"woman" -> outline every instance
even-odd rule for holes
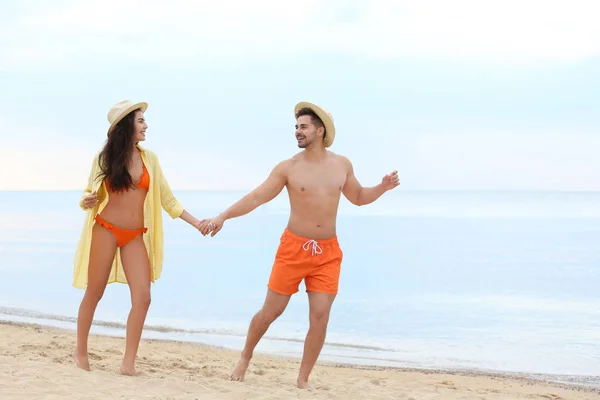
[[[73,286],[86,289],[79,309],[77,327],[77,345],[73,355],[76,366],[89,371],[88,348],[88,336],[96,308],[108,283],[119,282],[129,284],[132,305],[127,322],[126,349],[120,370],[124,375],[136,375],[135,360],[144,323],[150,303],[150,284],[161,276],[163,256],[163,237],[161,207],[173,218],[180,218],[198,229],[200,222],[186,211],[173,195],[160,167],[156,154],[137,145],[144,140],[147,127],[144,116],[148,104],[143,102],[135,104],[129,101],[124,101],[113,106],[107,115],[110,123],[107,142],[101,152],[95,156],[86,188],[80,202],[80,207],[88,211],[76,253]]]

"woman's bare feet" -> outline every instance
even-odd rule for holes
[[[138,374],[134,366],[126,366],[125,364],[121,364],[120,371],[120,372],[122,375],[131,376],[138,376]]]
[[[245,374],[249,365],[250,359],[240,358],[236,364],[234,368],[230,377],[231,382],[232,381],[238,381],[242,382],[245,378]]]
[[[77,350],[78,349],[74,349],[72,355],[75,365],[79,368],[90,372],[89,359],[87,355],[83,356],[78,355]]]
[[[305,389],[309,391],[314,391],[315,389],[310,386],[307,381],[301,380],[297,380],[297,387],[300,389]]]

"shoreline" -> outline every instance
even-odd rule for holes
[[[401,388],[405,384],[424,386],[420,390],[448,390],[452,393],[460,394],[458,387],[464,387],[467,392],[488,390],[492,393],[500,393],[504,387],[518,390],[507,397],[488,397],[502,399],[517,399],[522,390],[525,398],[530,398],[530,391],[542,391],[541,398],[556,399],[576,398],[587,399],[600,398],[599,377],[590,377],[590,382],[561,382],[560,379],[574,378],[567,376],[495,372],[460,369],[437,369],[366,365],[318,360],[310,380],[323,381],[320,385],[322,389],[340,378],[349,379],[356,385],[370,385],[369,397],[380,390],[383,398],[392,381],[399,381]],[[228,386],[237,384],[226,379],[231,365],[239,356],[239,352],[223,347],[202,343],[168,339],[141,339],[138,366],[144,377],[124,378],[123,385],[127,385],[124,379],[153,379],[163,365],[175,360],[172,364],[174,371],[164,370],[165,376],[158,376],[159,379],[174,379],[184,386],[186,382],[206,378],[216,379],[214,384]],[[44,324],[9,321],[0,319],[0,330],[7,339],[5,344],[11,349],[19,348],[14,355],[16,359],[26,356],[29,350],[38,349],[37,361],[50,365],[50,374],[56,364],[62,364],[66,369],[63,373],[67,375],[91,374],[76,369],[70,360],[70,351],[66,351],[75,344],[75,331]],[[296,357],[272,354],[256,353],[253,363],[248,371],[251,378],[237,386],[239,390],[259,390],[266,382],[253,382],[258,378],[274,374],[277,382],[294,379],[300,359]],[[94,370],[90,372],[117,370],[124,345],[124,338],[92,333],[90,337],[90,361]],[[193,369],[194,373],[187,373],[189,369],[183,367],[186,363],[193,364],[196,359],[204,359],[204,364]],[[108,357],[112,359],[110,363],[100,368],[95,364]],[[295,393],[303,391],[291,387],[287,389]],[[287,398],[288,394],[266,398]],[[327,389],[325,394],[332,395],[334,389]],[[41,342],[39,348],[30,342]],[[0,389],[5,384],[0,377]],[[105,349],[99,353],[98,344]],[[114,379],[114,371],[108,375]],[[267,387],[274,386],[268,381]],[[210,362],[205,362],[208,354]],[[206,369],[212,372],[207,375]],[[147,361],[154,356],[152,362]]]
[[[318,362],[326,365],[369,370],[385,370],[390,369],[408,372],[441,373],[464,376],[483,376],[501,378],[510,378],[557,384],[567,388],[586,388],[600,391],[600,376],[586,375],[500,370],[481,368],[472,368],[457,366],[429,366],[415,362],[416,365],[397,365],[401,364],[411,364],[407,361],[403,361],[373,357],[349,356],[340,355],[334,356],[327,356],[323,350]],[[244,338],[244,336],[207,329],[207,330],[186,329],[162,325],[145,325],[144,332],[155,335],[141,339],[151,341],[162,341],[168,343],[177,343],[196,344],[226,351],[237,351],[223,344],[211,343],[207,340],[209,336]],[[75,333],[74,327],[59,326],[48,323],[39,322],[38,320],[54,321],[64,324],[76,324],[76,318],[21,308],[0,307],[0,324],[35,326],[62,330]],[[124,338],[126,324],[119,322],[98,320],[94,320],[90,335],[118,338]],[[355,345],[344,343],[326,342],[324,347],[361,349],[381,351],[389,351],[388,349],[364,345]],[[282,357],[292,360],[299,360],[302,355],[283,354],[277,351],[260,351],[256,353],[268,357]],[[290,342],[303,344],[303,340],[266,336],[262,339],[271,342]],[[201,340],[188,340],[169,337],[160,337],[156,335],[189,334],[197,336]],[[4,319],[2,315],[17,317],[17,319]],[[24,321],[19,319],[31,319],[34,321]],[[111,330],[119,331],[111,334]],[[344,361],[345,357],[352,361]]]

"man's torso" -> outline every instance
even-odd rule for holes
[[[306,161],[300,154],[290,159],[286,186],[290,200],[291,212],[288,224],[288,229],[295,234],[316,239],[327,239],[336,235],[336,220],[339,203],[348,172],[347,168],[341,157],[328,151],[326,158],[318,163]]]

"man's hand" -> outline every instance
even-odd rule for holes
[[[224,223],[224,219],[219,216],[214,218],[204,219],[200,222],[199,229],[201,233],[205,236],[210,233],[210,236],[213,237],[221,230]]]
[[[83,198],[83,204],[86,209],[88,209],[94,206],[98,203],[96,190],[91,193]]]
[[[393,171],[393,172],[384,176],[382,180],[382,185],[385,190],[390,190],[400,185],[399,180],[398,173],[397,171]]]

